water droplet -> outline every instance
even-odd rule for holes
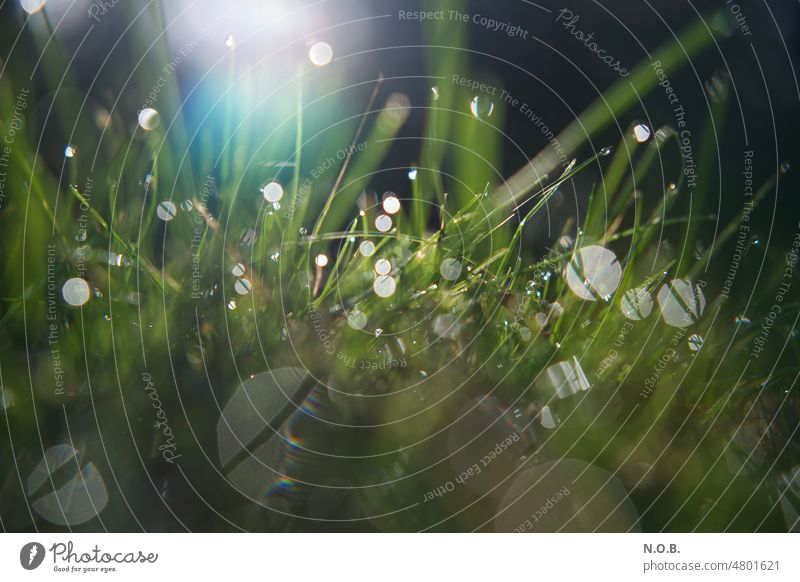
[[[470,112],[474,117],[479,118],[489,117],[493,114],[494,108],[494,104],[485,97],[478,96],[474,96],[470,102]]]
[[[357,309],[354,309],[348,313],[348,325],[352,328],[358,330],[363,330],[367,323],[367,316],[361,311]]]
[[[64,156],[67,158],[72,158],[76,156],[78,152],[77,147],[71,144],[69,144],[65,147],[64,152]]]
[[[381,258],[376,261],[374,268],[375,272],[379,275],[387,275],[391,272],[392,268],[391,262],[385,258]]]
[[[433,323],[433,332],[439,337],[444,339],[455,340],[459,338],[461,331],[461,325],[455,315],[449,314],[436,316]]]
[[[624,295],[621,301],[621,308],[623,315],[627,318],[635,321],[643,319],[649,316],[652,311],[653,305],[653,300],[651,295],[646,288],[629,289]]]
[[[440,265],[440,273],[445,280],[452,281],[457,280],[460,275],[462,268],[462,263],[453,258],[445,258]]]
[[[557,425],[556,419],[548,406],[544,406],[541,410],[540,415],[540,422],[543,427],[549,429],[555,429]]]
[[[318,254],[315,258],[315,264],[319,267],[323,268],[328,265],[329,261],[329,259],[327,255],[323,254]]]
[[[229,49],[233,49],[236,47],[236,43],[234,38],[233,35],[229,34],[226,38],[225,40],[225,44]]]
[[[70,279],[65,282],[62,288],[62,293],[63,297],[68,304],[76,307],[84,305],[89,300],[91,293],[88,283],[82,278],[75,277]]]
[[[324,66],[330,63],[333,57],[333,49],[327,42],[317,42],[310,47],[308,55],[310,60],[314,65],[319,67]]]
[[[378,276],[373,283],[374,292],[380,297],[386,298],[392,296],[396,290],[396,281],[390,276],[382,275],[384,276]]]
[[[228,302],[227,306],[229,310],[235,310],[237,307],[236,301],[232,299]]]
[[[647,125],[643,124],[637,124],[633,129],[633,135],[637,142],[643,143],[650,139],[651,135],[651,130]]]
[[[385,232],[389,231],[392,227],[392,219],[387,215],[379,215],[375,221],[375,225],[378,231]]]
[[[439,88],[435,86],[430,88],[433,94],[433,100],[436,101],[439,99]]]
[[[413,168],[408,170],[408,179],[412,181],[416,180],[418,171],[416,168]]]
[[[612,151],[612,147],[608,146],[607,146],[603,148],[599,152],[601,156],[606,156],[610,155]]]
[[[307,235],[308,231],[305,227],[301,227],[298,232],[299,232],[300,235],[303,236]]]
[[[698,334],[692,334],[688,339],[688,345],[690,350],[694,352],[699,351],[702,347],[704,342],[704,338]]]
[[[365,257],[369,257],[373,255],[376,249],[374,243],[368,240],[365,240],[360,243],[359,248],[359,253]]]
[[[103,479],[95,465],[90,462],[81,467],[79,451],[66,443],[47,449],[42,459],[28,478],[28,493],[33,500],[31,504],[34,511],[49,522],[64,526],[72,526],[84,523],[96,517],[105,507],[108,501],[108,493]],[[56,471],[63,475],[65,482],[60,479],[53,479]]]
[[[284,194],[284,190],[281,184],[277,182],[271,182],[262,187],[262,195],[266,201],[272,203],[276,203],[281,200]]]
[[[158,218],[166,222],[170,221],[176,216],[177,212],[177,207],[173,202],[169,201],[164,201],[159,204],[156,211]]]
[[[233,268],[232,270],[232,274],[237,277],[240,277],[245,273],[246,269],[245,265],[241,263],[237,263]]]
[[[270,259],[274,262],[278,262],[278,261],[280,258],[280,252],[276,251],[270,255]]]
[[[25,12],[29,14],[33,14],[37,12],[43,8],[48,0],[20,0],[21,7]]]
[[[192,201],[187,199],[183,202],[182,202],[181,206],[183,210],[188,212],[192,210],[193,210],[194,206]]]
[[[561,399],[583,391],[589,390],[591,386],[577,358],[573,356],[571,359],[561,362],[549,367],[545,371],[545,375],[550,384],[555,396]]]
[[[734,320],[736,325],[741,325],[745,326],[753,324],[752,323],[751,319],[747,317],[744,315],[737,315]]]
[[[668,325],[681,328],[687,327],[696,321],[702,314],[705,308],[705,298],[699,286],[694,286],[690,281],[677,279],[662,286],[658,293],[657,298],[663,319]]]
[[[779,167],[779,169],[780,173],[784,174],[788,172],[789,171],[791,167],[789,163],[787,162],[782,162]]]
[[[160,124],[160,115],[154,108],[145,108],[138,113],[138,123],[143,130],[147,131],[151,131],[157,128]]]
[[[598,298],[610,297],[619,286],[622,276],[622,269],[615,254],[606,248],[598,246],[587,246],[576,252],[566,270],[566,282],[574,294],[583,300],[594,301]]]
[[[237,280],[234,286],[235,291],[240,295],[247,295],[251,290],[251,282],[246,278],[242,278]]]
[[[384,196],[382,204],[384,211],[388,214],[394,214],[398,212],[401,207],[400,200],[391,192],[386,192]]]

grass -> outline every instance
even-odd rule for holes
[[[407,106],[393,91],[397,81],[379,76],[342,94],[337,70],[303,68],[278,87],[249,70],[232,51],[217,64],[227,88],[200,123],[189,107],[208,85],[179,90],[174,78],[159,96],[160,128],[143,132],[126,100],[56,100],[51,116],[80,151],[74,158],[52,157],[33,126],[14,141],[0,223],[3,253],[1,359],[7,441],[0,448],[7,471],[0,485],[3,526],[11,530],[59,528],[30,510],[21,484],[49,446],[69,441],[99,468],[112,499],[99,518],[74,527],[89,529],[489,529],[493,489],[378,518],[422,497],[446,477],[446,428],[467,407],[493,406],[502,413],[488,425],[512,419],[531,439],[520,466],[563,456],[578,457],[617,475],[629,489],[646,530],[783,529],[792,525],[783,495],[799,455],[796,445],[796,341],[777,359],[737,360],[753,346],[771,306],[762,298],[719,296],[715,260],[727,261],[742,216],[723,226],[709,207],[711,183],[703,180],[688,199],[677,135],[668,125],[640,144],[620,122],[658,82],[647,61],[615,84],[557,137],[572,160],[565,168],[548,148],[506,180],[496,174],[504,151],[495,128],[505,113],[499,103],[492,118],[469,115],[467,94],[442,90],[421,108]],[[221,409],[240,384],[253,375],[286,366],[303,367],[332,388],[304,385],[303,412],[286,419],[278,433],[291,445],[259,490],[259,501],[295,517],[256,507],[227,484],[216,460],[216,429]],[[703,282],[704,310],[679,294],[670,298],[684,312],[701,311],[686,330],[664,324],[657,301],[651,316],[636,322],[622,315],[625,291],[644,288],[655,297],[666,282],[680,278]],[[597,176],[585,216],[564,223],[552,249],[530,248],[525,234],[555,196],[588,172]],[[565,272],[586,270],[580,249],[598,245],[614,251],[622,271],[618,288],[608,296],[583,301],[567,284]],[[652,56],[670,74],[710,45],[725,28],[717,13],[694,23]],[[54,88],[73,73],[59,47],[31,23],[24,34],[42,56],[40,85]],[[728,96],[721,90],[702,132],[697,164],[701,176],[712,176]],[[412,182],[408,167],[386,167],[408,115],[426,118]],[[29,84],[31,65],[3,63],[0,131],[7,135],[18,92]],[[555,398],[546,370],[575,357],[592,387],[567,399]],[[402,206],[387,232],[376,230],[381,201],[370,189],[373,179],[388,175],[397,181]],[[172,57],[159,36],[125,92],[147,94],[152,74]],[[78,310],[61,302],[60,288],[83,261],[93,297]],[[337,522],[338,512],[307,519],[310,500],[321,487],[349,492],[349,501],[325,501],[353,521]],[[153,429],[153,416],[140,377],[152,377],[175,438]],[[774,346],[792,335],[799,311],[795,302],[785,304],[772,329]],[[429,64],[435,77],[470,68],[461,52],[447,50]],[[783,257],[750,246],[741,269],[777,269]],[[430,45],[465,46],[464,28],[430,26]],[[620,129],[620,142],[598,152],[586,151],[584,143],[614,124]],[[265,202],[259,189],[272,180],[282,183],[285,196],[275,205]],[[650,394],[641,394],[665,354],[673,354]],[[159,450],[168,441],[175,442],[181,461],[166,464]],[[168,200],[179,210],[169,223],[158,219],[157,208]],[[773,191],[776,176],[766,177],[754,200],[759,203]],[[65,381],[63,391],[54,386],[54,344]],[[698,246],[711,227],[718,229],[712,252]],[[378,257],[392,262],[390,277],[373,273]],[[358,248],[365,239],[375,244],[374,255],[365,258]],[[48,271],[47,243],[55,244],[58,259]],[[394,289],[388,298],[376,294],[375,279]],[[76,241],[77,224],[89,224],[86,241]],[[544,410],[556,420],[554,429],[543,426]],[[492,486],[514,478],[515,466]],[[387,371],[377,363],[404,362]],[[394,480],[393,487],[365,487]]]

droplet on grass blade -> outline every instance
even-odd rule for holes
[[[486,118],[491,116],[494,110],[494,104],[485,97],[475,95],[470,102],[470,113],[476,118]]]
[[[64,156],[67,158],[72,158],[76,156],[78,152],[77,147],[71,144],[69,144],[65,147],[64,152]]]
[[[328,265],[329,261],[329,259],[327,255],[323,254],[318,254],[315,258],[315,264],[319,267],[324,267]]]
[[[646,288],[639,288],[637,289],[631,289],[626,292],[623,297],[620,305],[623,315],[627,318],[635,321],[643,319],[649,316],[652,311],[653,305],[653,301],[652,297]]]
[[[566,269],[566,279],[569,287],[575,295],[584,300],[594,301],[599,298],[606,300],[615,292],[619,285],[622,277],[622,269],[615,254],[606,248],[598,246],[587,246],[577,251]]]
[[[687,327],[696,321],[702,314],[705,308],[705,298],[700,287],[693,285],[691,281],[676,279],[662,286],[658,293],[657,298],[663,319],[670,326],[682,328]]]
[[[240,295],[247,295],[251,290],[252,286],[250,282],[247,278],[242,278],[237,280],[234,286],[235,291]]]
[[[171,201],[164,201],[159,204],[156,210],[157,215],[159,219],[163,221],[168,222],[175,218],[177,212],[177,208],[175,204]]]
[[[637,142],[643,143],[650,139],[651,135],[651,130],[647,125],[643,124],[637,124],[633,129],[633,135]]]

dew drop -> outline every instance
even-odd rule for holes
[[[394,214],[398,212],[401,207],[400,200],[391,192],[387,192],[384,196],[382,204],[384,211],[388,214]]]
[[[376,248],[374,242],[367,240],[365,240],[360,243],[359,248],[359,252],[362,256],[367,257],[372,256],[375,252]]]
[[[780,173],[784,174],[788,172],[789,171],[791,166],[788,162],[782,162],[779,167]]]
[[[470,111],[473,116],[477,118],[482,118],[489,117],[493,114],[494,108],[494,104],[484,97],[478,96],[474,96],[470,102]]]
[[[262,187],[262,195],[266,201],[272,203],[276,203],[281,200],[284,194],[284,190],[282,186],[277,182],[271,182]]]
[[[643,143],[649,140],[651,136],[651,130],[647,125],[643,124],[637,124],[633,129],[633,135],[637,142]]]
[[[384,258],[382,258],[377,260],[374,267],[375,272],[379,275],[383,276],[387,275],[391,272],[392,268],[391,262]]]
[[[348,315],[348,325],[352,328],[358,330],[364,329],[367,323],[367,316],[361,311],[357,309],[353,309]]]
[[[234,38],[233,35],[229,34],[226,38],[225,40],[225,44],[229,49],[233,49],[236,47],[236,43]]]
[[[608,146],[607,146],[603,148],[599,152],[601,156],[606,156],[610,155],[612,151],[612,147]]]
[[[235,310],[237,307],[236,301],[232,299],[228,302],[227,306],[229,310]]]
[[[601,246],[587,246],[576,252],[566,270],[566,278],[568,286],[575,295],[584,300],[594,301],[598,298],[610,297],[619,286],[622,276],[622,269],[615,254],[611,251]]]
[[[64,152],[64,156],[67,158],[72,158],[76,156],[78,152],[77,147],[71,144],[69,144],[65,147]]]
[[[147,131],[151,131],[157,128],[160,124],[160,115],[154,108],[145,108],[138,113],[138,123],[143,130]]]
[[[375,221],[375,225],[378,231],[385,232],[389,231],[392,227],[392,219],[387,215],[379,215]]]
[[[166,222],[168,222],[175,218],[177,211],[177,207],[173,202],[169,201],[164,201],[159,204],[156,211],[158,218]]]
[[[234,286],[235,291],[240,295],[247,295],[251,290],[251,282],[246,278],[242,278],[237,280]]]
[[[750,318],[749,318],[744,315],[737,315],[734,320],[736,325],[742,325],[746,326],[752,324],[752,322]]]
[[[462,268],[462,264],[457,259],[451,258],[445,258],[440,265],[440,273],[443,278],[449,281],[456,281],[460,275]]]
[[[433,100],[436,101],[439,99],[439,88],[435,86],[430,88],[433,95]]]
[[[183,201],[181,205],[182,209],[187,212],[193,210],[194,206],[192,201],[187,199],[188,200]]]
[[[408,176],[408,177],[410,181],[415,181],[417,177],[418,171],[416,168],[409,169]]]
[[[330,44],[323,42],[317,42],[310,47],[308,55],[310,60],[315,66],[321,67],[330,63],[333,57],[333,50]]]
[[[62,288],[62,295],[68,304],[76,307],[84,305],[90,298],[91,293],[90,288],[86,281],[78,277],[69,279],[65,282]]]
[[[381,276],[378,276],[373,283],[374,292],[380,297],[386,298],[392,296],[396,290],[396,281],[390,276],[385,275]]]
[[[646,288],[629,289],[624,295],[621,301],[621,309],[624,316],[629,319],[635,321],[643,319],[649,316],[652,311],[653,305],[653,301],[652,297]]]
[[[241,263],[237,263],[233,268],[232,270],[232,274],[237,277],[240,277],[245,273],[246,269],[245,265]]]
[[[698,334],[692,334],[688,339],[688,345],[690,350],[694,352],[699,351],[702,347],[704,342],[704,338]]]

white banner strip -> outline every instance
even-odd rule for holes
[[[512,580],[749,580],[799,580],[798,538],[787,534],[565,534],[553,535],[475,534],[77,534],[4,534],[0,539],[0,572],[3,580],[24,580],[75,579],[127,581],[164,580],[195,574],[206,580],[280,580],[368,581],[451,580],[463,581]]]

